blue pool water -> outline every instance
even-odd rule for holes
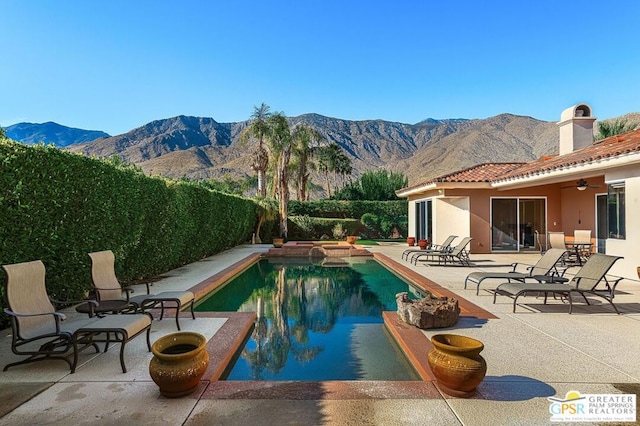
[[[244,311],[257,312],[258,318],[251,337],[228,375],[226,380],[419,380],[418,376],[388,334],[383,324],[382,311],[396,311],[395,295],[400,292],[411,292],[414,298],[421,297],[416,290],[374,260],[369,259],[329,266],[313,263],[306,259],[263,259],[235,278],[196,307],[196,311]]]

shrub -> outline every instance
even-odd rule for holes
[[[341,223],[337,223],[333,228],[332,231],[333,237],[336,239],[340,239],[344,237],[345,233],[343,227]]]
[[[362,223],[369,232],[370,236],[376,237],[380,235],[379,220],[378,216],[372,213],[365,213],[361,218]]]
[[[318,240],[324,235],[331,236],[335,235],[333,231],[337,224],[341,226],[343,231],[350,235],[356,235],[360,224],[357,219],[347,219],[325,218],[302,216],[289,216],[289,233],[290,239],[307,240]]]

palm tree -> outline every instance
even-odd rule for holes
[[[260,232],[262,224],[266,221],[275,219],[278,208],[275,200],[267,198],[261,197],[255,197],[254,201],[256,205],[256,210],[257,222],[255,236],[255,241],[258,245],[262,242],[260,236]]]
[[[291,156],[292,146],[292,137],[290,127],[287,118],[281,113],[275,113],[268,118],[267,122],[268,126],[267,141],[270,150],[272,154],[276,159],[276,164],[274,180],[274,186],[276,190],[276,197],[279,203],[280,225],[280,236],[286,240],[288,232],[287,221],[288,216],[289,188],[289,164]]]
[[[342,180],[342,189],[345,185],[345,177],[352,174],[353,169],[350,160],[342,150],[341,150],[337,156],[336,160],[335,171],[337,174],[341,176]]]
[[[294,129],[292,133],[293,147],[292,153],[294,158],[294,162],[291,168],[295,179],[294,184],[296,188],[297,195],[297,199],[301,201],[306,201],[308,196],[306,191],[308,184],[309,177],[312,164],[310,160],[314,153],[314,148],[311,146],[323,139],[322,135],[314,129],[303,124],[299,124]]]
[[[254,152],[251,161],[251,169],[257,172],[258,180],[258,197],[266,197],[266,192],[265,179],[269,161],[267,150],[264,147],[264,141],[265,137],[269,131],[269,125],[268,120],[271,115],[270,107],[263,102],[259,107],[254,106],[254,111],[250,118],[250,124],[242,131],[241,140],[245,141],[248,137],[252,136],[258,139],[258,146]]]
[[[612,136],[627,132],[635,129],[639,124],[634,122],[629,122],[625,119],[619,119],[617,120],[598,122],[598,134],[594,135],[596,140],[601,140],[606,138]]]
[[[327,197],[331,198],[331,189],[329,177],[329,173],[337,173],[344,176],[351,173],[352,169],[349,158],[344,153],[339,145],[333,143],[320,148],[318,154],[319,160],[318,169],[324,174],[327,187]]]

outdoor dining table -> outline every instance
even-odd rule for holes
[[[568,251],[572,252],[572,256],[575,256],[575,265],[582,266],[587,260],[590,256],[592,247],[592,243],[582,243],[566,242],[565,246]]]

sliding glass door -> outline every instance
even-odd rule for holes
[[[532,251],[540,249],[536,240],[535,233],[536,229],[542,236],[546,235],[546,203],[544,198],[492,198],[491,205],[492,251]]]
[[[416,226],[415,231],[415,235],[417,239],[427,239],[432,242],[432,203],[431,199],[426,201],[418,202],[415,203],[415,215],[416,219],[415,224]]]

